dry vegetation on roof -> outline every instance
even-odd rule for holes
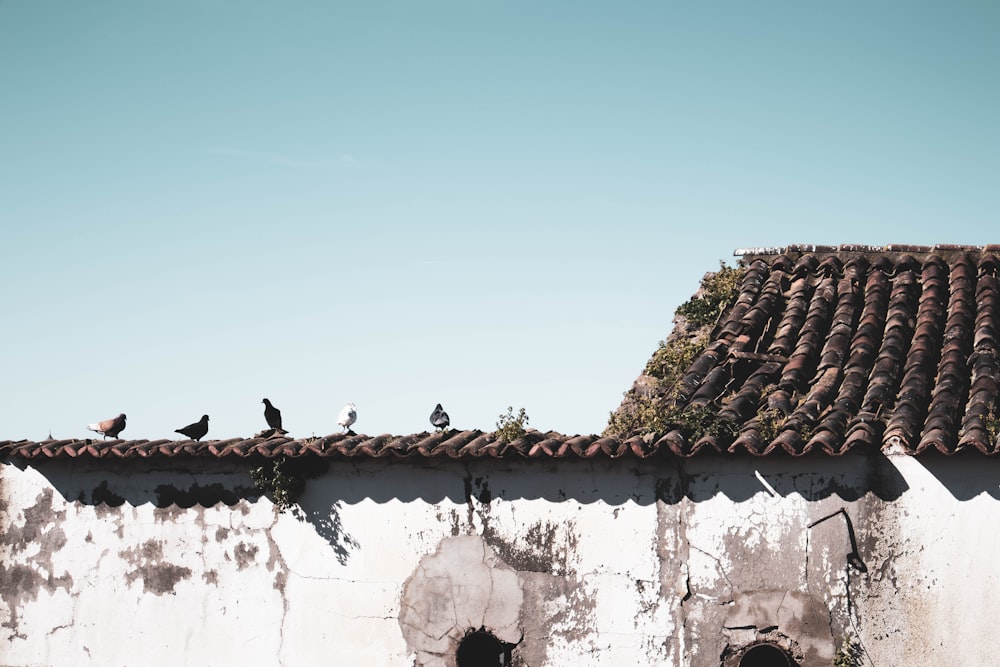
[[[661,434],[678,429],[689,439],[697,439],[705,435],[722,436],[735,435],[735,426],[719,418],[717,412],[711,406],[682,409],[675,406],[675,385],[694,361],[708,345],[712,330],[725,310],[731,306],[737,297],[745,270],[741,267],[729,267],[720,261],[720,271],[705,275],[697,294],[677,309],[677,326],[673,334],[661,344],[647,364],[643,373],[626,395],[622,404],[610,417],[604,435],[623,438],[646,433]]]

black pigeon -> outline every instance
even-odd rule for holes
[[[436,429],[443,430],[450,426],[450,419],[448,414],[443,409],[441,403],[437,404],[430,417],[430,422]]]
[[[264,416],[268,426],[276,431],[283,431],[282,426],[282,420],[280,411],[275,407],[271,403],[268,398],[264,398],[262,402],[265,404]]]
[[[200,421],[190,424],[182,428],[174,430],[175,432],[186,436],[194,441],[198,441],[207,434],[209,417],[208,415],[203,415]]]
[[[105,439],[108,437],[116,438],[126,425],[126,415],[123,413],[116,417],[93,424],[87,425],[87,429],[101,433]]]

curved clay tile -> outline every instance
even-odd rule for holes
[[[902,254],[895,262],[894,270],[897,275],[902,272],[915,272],[921,270],[922,264],[917,258],[910,254]]]
[[[680,381],[675,385],[676,401],[677,405],[684,405],[697,390],[712,370],[726,359],[729,350],[728,343],[717,341],[712,343],[696,358]]]
[[[776,355],[788,356],[795,346],[800,334],[801,329],[805,321],[813,291],[811,281],[805,277],[801,277],[792,282],[784,311],[775,332],[774,338],[768,349],[768,353]]]
[[[740,321],[739,335],[748,337],[748,342],[742,347],[757,347],[754,344],[764,332],[771,319],[779,310],[782,303],[782,294],[786,280],[783,273],[774,271],[765,283],[756,302],[749,308]]]
[[[792,269],[792,272],[797,276],[802,276],[806,274],[814,274],[819,263],[819,260],[815,254],[806,254],[799,258]]]
[[[814,373],[820,350],[820,346],[826,335],[832,315],[834,301],[836,296],[836,289],[832,278],[824,278],[816,288],[802,327],[799,339],[779,380],[779,387],[789,390],[801,391],[806,389],[808,378]]]
[[[961,255],[952,263],[949,286],[951,292],[940,360],[938,366],[937,377],[922,435],[916,451],[921,451],[932,445],[943,451],[948,451],[957,444],[957,425],[960,421],[969,386],[969,372],[967,360],[971,350],[973,315],[975,311],[974,293],[976,278],[976,272],[967,255]]]
[[[770,275],[767,265],[761,260],[755,260],[745,271],[736,297],[733,304],[725,314],[725,318],[718,323],[714,337],[718,340],[728,342],[742,334],[744,326],[743,319],[756,302]]]
[[[792,259],[786,254],[782,254],[771,259],[771,271],[781,271],[789,274],[793,269],[794,263]]]
[[[978,265],[980,275],[989,274],[995,274],[1000,271],[1000,259],[994,254],[985,254],[980,259]]]
[[[902,365],[907,353],[913,332],[914,323],[912,314],[916,303],[919,286],[917,279],[912,270],[904,270],[897,273],[893,281],[893,286],[888,307],[885,332],[882,337],[882,343],[871,372],[867,390],[857,419],[883,418],[892,405],[892,401],[900,376]]]
[[[887,276],[882,271],[874,271],[868,275],[865,291],[864,303],[857,327],[850,344],[850,354],[844,365],[844,372],[839,391],[830,410],[817,427],[817,436],[822,435],[824,446],[828,451],[837,451],[845,441],[847,425],[852,416],[856,414],[863,398],[885,323],[888,305],[889,288]]]
[[[783,365],[779,362],[774,361],[763,363],[760,367],[751,373],[737,392],[719,412],[720,417],[740,424],[756,412],[761,401],[763,389],[774,381]]]
[[[848,425],[845,439],[844,448],[847,449],[859,446],[873,446],[881,442],[882,431],[884,424],[869,417],[853,418]]]
[[[995,401],[1000,385],[1000,366],[996,334],[1000,316],[1000,282],[992,271],[979,278],[976,291],[977,310],[973,340],[973,352],[969,359],[971,370],[971,383],[960,434],[960,446],[974,446],[982,452],[992,454],[997,452],[997,434],[986,424],[993,410],[994,421],[996,417]]]
[[[890,258],[885,255],[881,255],[873,258],[870,268],[870,271],[880,271],[884,273],[888,276],[890,276],[894,273],[895,267]]]
[[[828,255],[821,261],[817,267],[817,271],[821,272],[828,277],[834,277],[839,276],[843,269],[843,265],[839,258],[835,255]]]
[[[897,394],[896,406],[884,434],[884,439],[894,438],[907,450],[914,448],[926,414],[930,389],[938,362],[948,294],[947,289],[948,267],[939,257],[933,257],[924,265],[921,280],[923,289],[917,309],[916,326],[911,345],[904,364],[903,375]]]
[[[690,457],[701,454],[712,453],[721,453],[723,449],[715,436],[704,436],[691,444],[687,455]]]

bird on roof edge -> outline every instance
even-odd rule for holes
[[[123,413],[114,418],[105,420],[93,424],[89,424],[85,427],[89,430],[100,433],[106,438],[117,438],[121,431],[125,430],[126,424],[126,415]]]
[[[442,406],[439,402],[434,409],[430,416],[430,422],[435,428],[443,431],[450,426],[450,419],[448,413],[443,410]]]
[[[337,423],[344,428],[344,433],[353,433],[350,427],[356,422],[357,418],[356,405],[350,402],[343,407],[338,416]]]
[[[188,425],[182,428],[174,430],[175,432],[186,436],[194,441],[198,441],[207,434],[208,429],[209,415],[203,415],[199,421]]]
[[[265,404],[264,416],[268,426],[276,431],[283,431],[282,426],[282,420],[280,410],[273,406],[268,398],[264,398],[261,403]]]

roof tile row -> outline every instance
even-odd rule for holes
[[[764,454],[781,450],[798,456],[816,450],[838,455],[857,445],[890,446],[911,455],[933,450],[949,455],[965,449],[991,455],[999,454],[996,406],[1000,375],[997,335],[1000,330],[1000,246],[896,246],[873,248],[866,246],[793,246],[783,249],[751,249],[742,251],[748,262],[740,293],[726,318],[717,325],[709,344],[665,399],[680,409],[709,406],[736,426],[736,436],[705,436],[685,445],[679,430],[667,435],[686,456],[706,447],[720,451]],[[767,422],[778,414],[778,433],[770,438]]]
[[[760,456],[781,453],[797,456],[816,453],[838,456],[857,447],[882,448],[913,454],[934,451],[950,455],[965,450],[991,455],[999,454],[997,397],[1000,386],[1000,245],[974,246],[845,245],[742,249],[746,268],[737,297],[712,332],[709,342],[671,389],[656,396],[679,409],[697,408],[712,411],[734,427],[733,432],[687,437],[678,429],[665,433],[631,433],[621,438],[531,431],[514,442],[501,442],[496,433],[456,430],[403,436],[338,434],[317,438],[260,437],[203,442],[160,440],[109,441],[79,440],[0,442],[0,457],[45,458],[249,457],[310,456],[333,458],[562,459],[688,457],[708,452]]]

